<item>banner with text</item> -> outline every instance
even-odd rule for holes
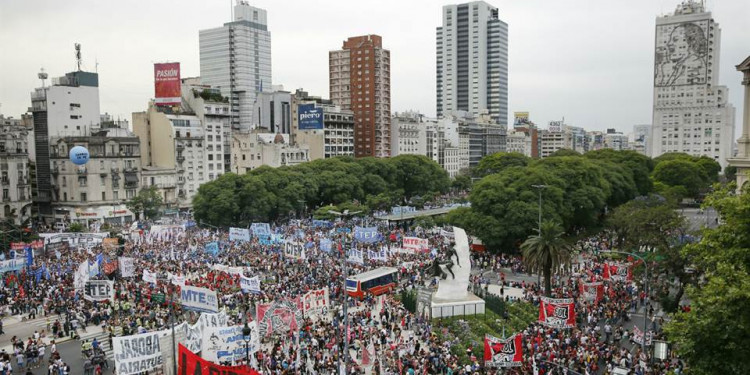
[[[490,367],[515,367],[522,366],[523,358],[522,350],[523,346],[523,342],[522,334],[519,333],[507,339],[500,339],[486,334],[484,344],[484,358],[485,366]]]
[[[201,357],[210,361],[219,363],[237,361],[245,358],[247,354],[251,355],[258,351],[259,347],[259,336],[256,322],[252,321],[247,324],[250,329],[250,338],[246,352],[244,336],[242,331],[244,327],[240,325],[228,327],[208,327],[203,330],[203,345]]]
[[[162,366],[163,361],[162,354],[162,349],[160,343],[160,338],[169,334],[169,330],[160,331],[128,336],[113,337],[113,350],[115,358],[115,368],[118,375],[134,375],[143,373]]]
[[[427,239],[423,239],[415,237],[403,237],[403,248],[412,249],[419,252],[425,252],[429,251],[429,243]]]
[[[202,349],[203,339],[203,331],[208,327],[219,327],[228,325],[228,317],[224,311],[215,314],[207,313],[202,313],[196,323],[192,325],[184,323],[176,327],[176,331],[180,331],[179,337],[184,337],[184,341],[179,342],[185,346],[190,350],[194,352],[200,352]]]
[[[180,300],[181,304],[185,309],[200,312],[218,312],[218,300],[216,292],[209,289],[191,286],[183,286],[180,291]]]
[[[243,276],[245,275],[240,275],[240,284],[242,292],[261,293],[260,284],[260,280],[258,276],[255,276],[250,278]]]
[[[258,324],[258,328],[261,336],[269,336],[273,333],[286,334],[292,331],[299,329],[299,325],[302,323],[303,313],[299,301],[299,297],[294,301],[276,301],[269,303],[264,303],[257,304],[257,311],[256,315]]]
[[[122,277],[131,277],[135,276],[135,268],[134,259],[129,257],[119,257],[119,264],[120,272]]]
[[[251,228],[253,235],[257,237],[264,236],[264,237],[269,236],[272,234],[269,223],[252,223]]]
[[[222,366],[206,360],[195,354],[183,345],[179,345],[178,374],[194,375],[195,374],[209,375],[213,374],[220,375],[260,375],[257,371],[250,369],[246,366]]]
[[[85,285],[84,292],[84,299],[89,301],[96,302],[110,300],[110,301],[114,300],[114,282],[106,280],[88,280]]]
[[[329,290],[327,287],[322,289],[312,290],[302,296],[303,313],[307,317],[316,316],[321,317],[325,316],[328,312],[330,308]]]
[[[156,284],[157,282],[157,274],[146,269],[143,270],[142,280],[146,282]]]
[[[377,230],[377,227],[355,227],[354,232],[354,236],[357,241],[365,243],[374,243],[380,241],[380,236]]]
[[[351,249],[348,251],[347,260],[348,262],[353,263],[360,265],[364,265],[364,258],[363,251],[361,250],[355,249]]]
[[[305,259],[305,247],[303,243],[290,240],[286,240],[284,244],[284,256],[297,259]]]
[[[539,315],[538,321],[546,326],[554,328],[571,328],[575,327],[575,307],[572,298],[567,298],[555,299],[546,297],[542,297],[540,302]]]
[[[588,283],[580,282],[580,295],[584,300],[592,302],[596,302],[600,301],[603,296],[604,288],[602,282],[598,282]]]
[[[250,240],[250,230],[245,228],[238,228],[230,227],[229,232],[229,240],[232,241],[241,241],[246,242]]]

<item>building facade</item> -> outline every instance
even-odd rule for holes
[[[526,132],[520,130],[514,129],[508,131],[506,142],[506,152],[511,153],[519,153],[524,155],[528,157],[532,157],[532,137]]]
[[[617,132],[615,129],[609,128],[603,136],[603,147],[619,151],[625,150],[629,150],[630,148],[628,136],[621,132]]]
[[[261,166],[279,167],[284,166],[294,166],[305,162],[310,161],[309,150],[308,145],[294,146],[289,143],[289,135],[278,133],[265,133],[251,132],[249,133],[234,133],[232,143],[232,172],[239,174],[244,174]]]
[[[640,125],[634,125],[633,130],[632,137],[630,146],[632,150],[647,156],[650,156],[651,132],[651,125],[645,124]]]
[[[271,88],[272,80],[271,51],[271,35],[268,30],[266,10],[250,6],[247,1],[238,0],[233,9],[234,19],[220,27],[199,31],[200,63],[201,79],[203,83],[219,89],[222,95],[229,98],[232,130],[249,130],[254,122],[252,108],[258,93]]]
[[[507,126],[508,106],[508,24],[499,19],[498,9],[482,1],[477,1],[461,4],[443,6],[442,26],[437,28],[436,37],[437,53],[436,76],[437,98],[437,111],[438,117],[446,116],[455,111],[466,111],[475,115],[488,112],[496,123]]]
[[[350,110],[354,113],[355,127],[355,157],[371,156],[380,157],[391,157],[391,131],[390,122],[391,118],[390,75],[390,52],[382,47],[382,37],[375,35],[364,35],[350,38],[343,42],[342,50],[329,51],[329,81],[331,100],[345,110]]]
[[[126,201],[134,198],[140,189],[141,155],[139,139],[126,129],[112,128],[102,130],[86,136],[73,136],[51,137],[49,152],[51,167],[52,200],[54,204],[54,222],[67,224],[77,222],[88,225],[94,222],[107,222],[115,224],[122,224],[137,220],[134,214],[126,208]],[[69,159],[69,150],[76,146],[82,146],[89,150],[90,160],[84,165],[75,165]]]
[[[32,210],[31,177],[30,179],[28,136],[30,132],[21,119],[9,118],[0,115],[0,184],[2,188],[2,209],[0,213],[2,220],[10,220],[14,223],[20,225],[31,216]]]
[[[723,167],[727,166],[727,159],[732,156],[734,139],[734,125],[735,109],[728,101],[728,88],[719,84],[719,66],[721,30],[701,1],[684,0],[673,13],[656,19],[656,44],[654,74],[653,113],[650,156],[655,157],[671,152],[682,152],[696,156],[707,156],[715,160]]]
[[[395,113],[391,120],[391,151],[393,156],[408,154],[421,155],[426,155],[426,129],[422,115],[416,112]]]
[[[212,162],[217,170],[220,167],[217,162],[223,159],[223,168],[226,173],[230,168],[230,148],[232,129],[230,125],[230,106],[228,98],[222,96],[220,90],[212,87],[201,82],[200,77],[182,79],[182,106],[185,111],[194,113],[205,127],[211,131],[215,132],[218,127],[222,128],[221,138],[223,143],[213,148],[214,157]]]
[[[254,122],[252,129],[270,133],[290,134],[292,125],[291,112],[291,93],[283,90],[283,86],[274,86],[272,90],[258,93],[256,100],[253,106]]]
[[[302,89],[298,89],[292,97],[292,145],[305,145],[309,147],[309,154],[310,160],[314,160],[339,156],[354,156],[355,129],[354,114],[352,110],[345,110],[328,99],[310,95]],[[323,129],[299,129],[299,105],[312,105],[323,110]]]

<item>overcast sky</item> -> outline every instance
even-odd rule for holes
[[[530,111],[532,121],[542,124],[565,117],[566,123],[599,131],[611,126],[628,133],[634,124],[651,124],[655,16],[673,11],[679,0],[494,0],[488,2],[499,8],[500,18],[509,24],[509,112]],[[85,70],[94,71],[98,62],[101,110],[129,119],[133,111],[143,111],[153,94],[153,62],[180,61],[183,77],[199,76],[198,30],[220,26],[230,18],[230,0],[120,0],[0,0],[0,44],[3,54],[0,60],[0,114],[17,117],[30,106],[29,92],[40,85],[37,74],[42,66],[53,78],[75,69],[73,43],[81,43]],[[273,82],[291,90],[302,87],[312,94],[328,97],[328,51],[340,48],[343,40],[352,35],[381,34],[386,48],[391,50],[392,110],[417,110],[433,117],[435,113],[435,28],[440,25],[443,1],[413,0],[250,0],[251,5],[266,9],[272,38]],[[750,54],[750,34],[746,28],[750,15],[750,0],[710,0],[708,6],[722,30],[719,82],[730,87],[730,102],[737,107],[736,129],[741,128],[741,77],[734,67]]]

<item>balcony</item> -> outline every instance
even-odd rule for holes
[[[82,175],[83,175],[87,174],[87,170],[86,167],[78,167],[76,170],[77,174]]]
[[[177,156],[176,159],[178,163],[183,163],[185,161],[185,157],[183,156]]]
[[[3,177],[1,178],[0,179],[0,183],[3,185],[7,185],[11,182],[9,182],[9,178],[7,177]]]

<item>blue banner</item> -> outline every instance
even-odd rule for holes
[[[32,266],[33,264],[33,250],[30,246],[26,246],[28,247],[25,247],[26,259],[26,265],[28,266]]]
[[[207,253],[211,253],[213,255],[217,255],[219,251],[219,247],[218,242],[214,242],[211,242],[205,245],[205,249]]]
[[[332,241],[328,239],[324,238],[323,238],[321,239],[320,240],[320,250],[327,252],[330,252],[332,247]]]
[[[315,104],[298,104],[298,128],[301,130],[309,130],[324,129],[324,117],[322,108],[316,108]]]
[[[312,223],[313,227],[320,227],[329,228],[332,226],[332,222],[325,220],[316,220],[314,219]]]
[[[25,266],[25,259],[11,259],[4,261],[0,261],[0,274],[7,272],[22,270]]]
[[[337,229],[336,227],[336,232],[339,233],[351,233],[351,228],[347,227],[338,227]]]
[[[354,234],[355,239],[360,242],[367,243],[374,243],[380,241],[380,236],[377,230],[377,227],[355,227]]]
[[[251,228],[250,228],[253,233],[253,235],[257,237],[264,236],[268,236],[272,234],[269,223],[252,223]]]

